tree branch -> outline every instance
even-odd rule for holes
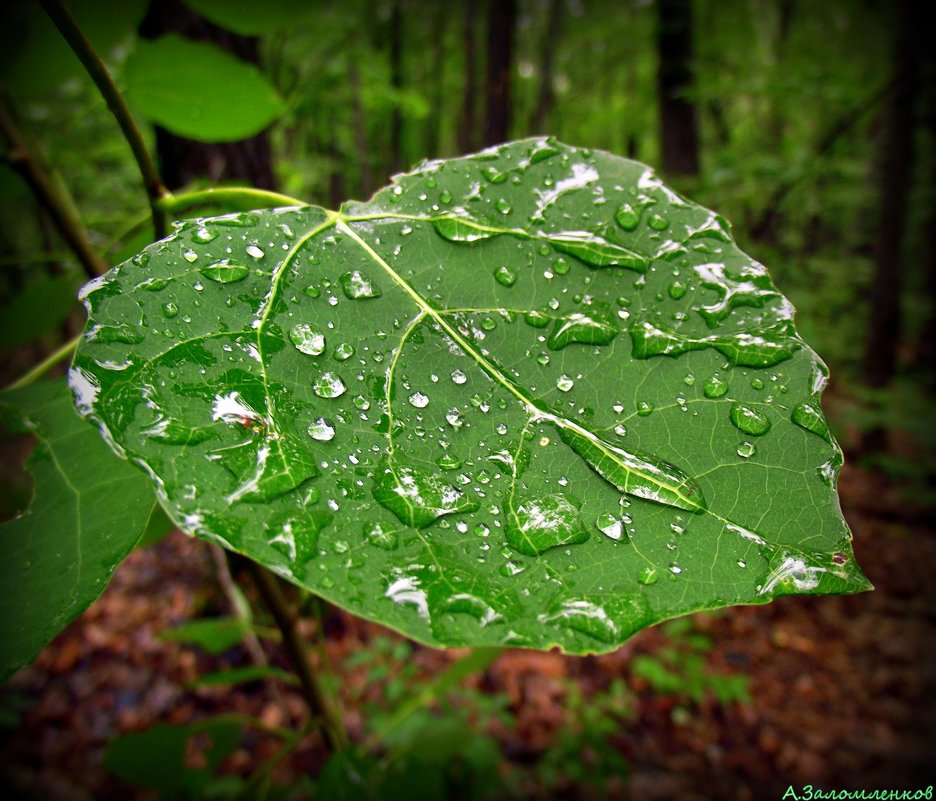
[[[146,146],[143,137],[109,71],[89,40],[83,33],[63,0],[40,0],[41,5],[72,49],[97,87],[108,107],[116,119],[139,167],[151,209],[155,238],[160,239],[168,234],[168,214],[157,202],[169,194],[158,173],[155,163]]]
[[[249,559],[244,559],[243,564],[251,576],[282,634],[284,645],[289,653],[309,707],[313,717],[318,719],[326,742],[332,751],[344,750],[348,745],[348,736],[343,721],[331,705],[312,667],[305,644],[299,634],[295,614],[283,595],[276,578],[271,572]]]
[[[197,206],[211,204],[218,204],[228,207],[246,210],[274,207],[308,206],[307,202],[272,191],[245,187],[223,187],[194,191],[168,196],[158,201],[158,205],[167,212],[174,215]]]
[[[825,132],[811,158],[812,161],[826,155],[841,137],[859,122],[866,114],[880,103],[894,88],[897,82],[895,78],[869,96],[864,101],[853,107]],[[770,197],[763,211],[751,227],[751,236],[755,239],[763,239],[774,223],[782,205],[789,194],[812,172],[802,171],[790,180],[778,186]]]
[[[13,390],[22,388],[28,386],[36,381],[50,369],[58,363],[71,355],[79,343],[82,335],[78,335],[64,344],[38,364],[33,367],[29,371],[7,387],[6,390]]]
[[[30,187],[34,195],[48,212],[57,229],[78,259],[88,276],[93,278],[107,271],[107,265],[99,256],[91,244],[85,229],[64,192],[44,167],[38,153],[31,149],[4,97],[0,103],[0,129],[8,144],[7,157],[12,168],[16,170]]]

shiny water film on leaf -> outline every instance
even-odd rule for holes
[[[167,510],[181,529],[247,555],[352,612],[436,646],[514,645],[586,653],[613,650],[639,629],[679,614],[799,593],[848,593],[870,586],[855,563],[834,486],[841,455],[818,406],[826,368],[793,329],[793,310],[758,263],[737,249],[722,218],[674,193],[641,163],[533,138],[462,158],[424,163],[364,203],[346,203],[338,213],[307,206],[189,221],[83,290],[91,318],[70,373],[80,411],[100,425],[113,447],[150,473]]]

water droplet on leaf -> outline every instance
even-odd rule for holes
[[[734,403],[730,411],[729,416],[732,423],[741,431],[752,436],[761,436],[767,433],[771,427],[770,421],[766,415],[758,409],[739,403]]]
[[[324,372],[313,382],[312,387],[313,392],[319,397],[329,399],[336,398],[342,395],[346,390],[346,386],[340,377],[334,373],[330,372]]]
[[[325,346],[325,339],[324,334],[314,329],[308,324],[302,323],[294,326],[290,329],[289,335],[296,348],[302,353],[315,356],[319,355],[324,352]]]

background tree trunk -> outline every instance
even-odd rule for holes
[[[486,115],[483,145],[488,146],[508,141],[512,118],[512,76],[514,33],[516,17],[516,0],[488,0],[486,85],[485,89]]]
[[[248,139],[232,142],[206,143],[178,136],[156,125],[156,155],[162,179],[169,189],[177,189],[201,178],[207,178],[216,183],[228,181],[245,182],[260,188],[276,189],[268,134],[264,132]],[[214,25],[188,9],[177,0],[153,0],[138,30],[142,38],[153,39],[169,33],[176,33],[194,41],[208,42],[223,49],[248,63],[257,64],[259,60],[258,42],[256,38],[239,36]]]
[[[537,133],[547,133],[549,119],[555,100],[554,82],[555,78],[555,56],[561,34],[564,5],[565,0],[550,0],[549,13],[541,59],[540,72],[540,83],[538,97],[532,123],[532,130]]]
[[[879,166],[880,195],[874,252],[875,268],[871,289],[872,303],[864,357],[863,374],[865,382],[869,387],[882,387],[889,383],[894,374],[901,326],[901,292],[903,284],[901,251],[914,150],[913,141],[914,106],[917,84],[916,22],[912,19],[906,1],[901,3],[894,52],[897,80],[884,111],[883,128],[879,142]]]
[[[903,287],[902,246],[914,152],[913,140],[914,104],[917,92],[919,45],[918,22],[911,13],[908,0],[902,0],[898,6],[898,17],[894,45],[894,58],[896,82],[884,110],[883,128],[879,142],[879,205],[874,252],[875,269],[870,290],[871,304],[863,364],[863,380],[868,387],[879,388],[887,386],[895,374],[902,319],[901,295]],[[865,433],[861,446],[866,452],[881,451],[886,445],[884,428],[875,428]]]
[[[403,25],[401,0],[396,0],[392,3],[389,26],[389,57],[391,84],[392,88],[398,93],[403,87]],[[390,173],[397,173],[403,169],[404,163],[402,148],[402,132],[403,124],[400,106],[395,96],[391,112],[390,129]]]
[[[464,154],[476,149],[479,140],[477,128],[477,57],[476,48],[477,4],[476,0],[465,0],[464,5],[463,34],[463,44],[465,56],[465,83],[460,125],[458,132],[458,149]]]
[[[658,0],[657,38],[658,54],[658,89],[661,135],[661,158],[662,170],[665,174],[695,176],[699,174],[699,143],[697,109],[694,101],[687,96],[694,84],[693,67],[694,62],[692,0]]]

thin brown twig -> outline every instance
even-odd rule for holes
[[[40,0],[41,5],[80,61],[95,84],[118,123],[124,136],[130,147],[140,171],[151,209],[155,238],[162,239],[168,232],[168,214],[157,202],[170,194],[162,182],[154,161],[146,146],[142,134],[104,62],[97,53],[92,43],[83,33],[63,0]]]
[[[295,614],[284,596],[276,578],[269,570],[246,558],[243,562],[282,634],[283,643],[289,653],[312,716],[320,721],[320,726],[327,745],[333,752],[347,748],[349,741],[344,722],[329,701],[309,659],[308,650],[299,633]]]
[[[43,165],[41,155],[35,151],[37,144],[28,142],[9,105],[7,97],[3,97],[0,103],[0,129],[8,144],[7,158],[11,166],[26,182],[37,199],[47,211],[54,225],[78,259],[88,276],[93,278],[107,271],[107,265],[99,256],[89,240],[86,230],[74,211],[69,201]]]

